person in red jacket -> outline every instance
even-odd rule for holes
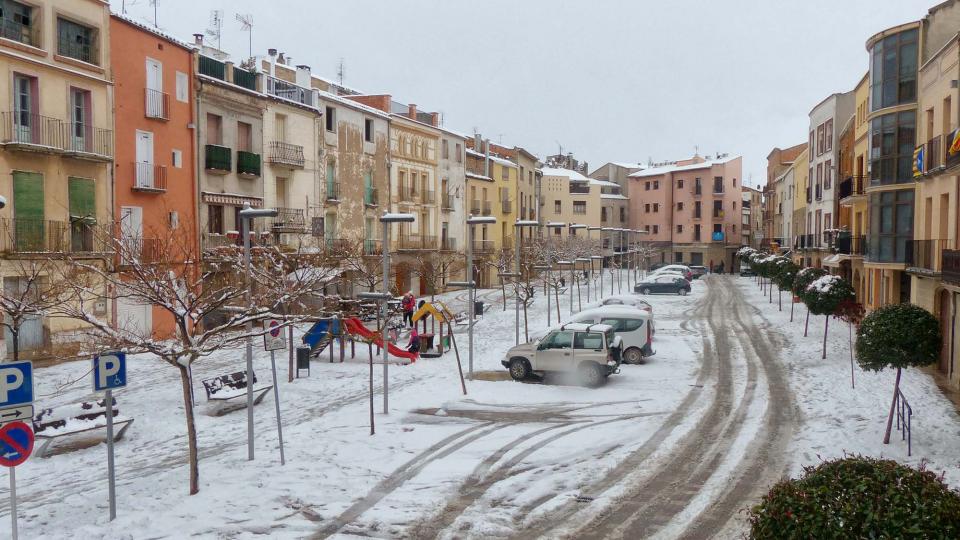
[[[409,291],[403,298],[401,305],[403,312],[403,320],[405,325],[412,327],[414,326],[413,319],[412,320],[416,304],[415,298],[412,291]]]

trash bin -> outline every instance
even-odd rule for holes
[[[419,334],[419,344],[421,352],[428,351],[433,348],[434,334],[430,333]]]
[[[477,316],[482,316],[484,313],[484,302],[482,301],[475,301],[474,304],[474,315]]]
[[[310,365],[310,358],[311,348],[307,346],[298,346],[296,349],[296,360],[297,378],[299,378],[300,370],[307,370],[309,377]]]

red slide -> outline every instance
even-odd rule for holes
[[[371,339],[375,345],[382,347],[382,336],[370,330],[357,318],[351,318],[344,320],[345,327],[348,332],[359,335],[367,339]],[[410,360],[411,363],[416,361],[419,355],[416,353],[407,351],[391,343],[387,343],[387,349],[388,353],[394,356]]]

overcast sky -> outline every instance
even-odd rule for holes
[[[345,84],[367,93],[390,93],[396,100],[443,113],[446,127],[468,134],[477,130],[494,141],[526,147],[542,157],[562,149],[590,163],[590,171],[608,161],[666,160],[719,152],[744,155],[744,179],[753,178],[752,186],[764,182],[767,153],[775,146],[789,146],[806,140],[808,111],[829,93],[851,90],[869,66],[864,41],[879,30],[922,17],[938,0],[315,0],[156,0],[159,27],[185,40],[210,27],[210,11],[223,9],[222,48],[239,59],[248,56],[248,37],[236,19],[236,13],[253,15],[253,54],[264,55],[271,46],[292,56],[295,64],[308,64],[317,75],[335,79],[340,59],[345,63]],[[126,0],[127,15],[152,24],[154,9],[149,0]],[[110,0],[115,11],[121,11],[123,0]]]

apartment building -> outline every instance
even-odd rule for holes
[[[775,233],[776,229],[774,211],[777,207],[774,201],[776,199],[774,186],[775,180],[784,174],[788,168],[793,165],[798,155],[806,149],[806,142],[783,149],[776,147],[767,155],[767,176],[764,190],[764,200],[766,204],[763,216],[763,224],[764,238],[769,240],[765,243],[769,244],[770,240],[778,238]]]
[[[749,187],[743,187],[741,197],[741,237],[740,244],[744,246],[748,246],[758,249],[763,238],[762,201],[763,199],[763,194],[760,190]]]
[[[960,373],[957,364],[958,329],[957,308],[960,291],[960,252],[957,248],[958,228],[958,183],[960,179],[960,131],[958,127],[958,105],[960,97],[956,82],[960,77],[960,34],[954,34],[939,49],[934,41],[923,45],[923,53],[926,59],[919,68],[919,80],[917,142],[914,176],[916,180],[916,208],[914,224],[914,238],[908,251],[907,272],[911,278],[910,301],[925,308],[939,318],[944,341],[937,369],[954,388],[960,386]],[[925,38],[936,25],[935,18],[946,14],[934,9],[923,22]],[[960,15],[957,5],[950,6],[953,16]]]
[[[447,252],[456,252],[465,248],[467,207],[466,193],[467,193],[465,152],[467,136],[439,127],[441,148],[439,164],[440,183],[439,196],[441,213],[440,220],[440,250]]]
[[[545,167],[542,170],[542,195],[544,204],[541,210],[541,219],[543,223],[581,224],[590,227],[613,227],[609,222],[604,223],[603,218],[613,190],[619,191],[619,185],[609,181],[590,178],[577,171],[565,168]],[[582,230],[578,233],[568,228],[550,228],[546,234],[557,239],[573,234],[587,235],[590,239],[602,239],[603,255],[609,257],[625,249],[630,239],[623,235]]]
[[[629,187],[629,175],[642,170],[646,167],[636,163],[609,162],[590,174],[590,178],[616,184],[616,186],[606,186],[602,188],[601,197],[603,206],[601,210],[601,224],[605,227],[625,228],[629,226],[629,199],[626,195]]]
[[[853,214],[849,205],[841,204],[846,194],[848,183],[852,178],[854,167],[856,114],[852,114],[845,122],[837,138],[838,159],[836,171],[837,185],[837,203],[835,219],[836,223],[830,248],[831,252],[823,260],[823,266],[828,268],[830,272],[841,276],[852,284],[853,280],[852,262],[848,254],[841,252],[845,244],[850,244]]]
[[[835,249],[841,262],[845,260],[849,261],[849,269],[846,273],[855,290],[858,301],[866,305],[871,301],[865,297],[869,290],[866,284],[866,276],[863,265],[864,256],[867,246],[866,238],[868,205],[864,190],[868,180],[866,173],[869,161],[870,148],[868,115],[870,91],[869,72],[861,78],[854,91],[856,109],[853,117],[852,164],[845,159],[841,159],[842,166],[848,171],[842,177],[838,193],[841,221],[840,231],[835,243]],[[841,151],[844,158],[849,151],[842,146]]]
[[[806,192],[807,213],[802,247],[814,266],[821,267],[823,260],[830,254],[837,227],[837,173],[839,166],[839,134],[847,120],[852,114],[854,106],[854,95],[852,91],[844,93],[836,93],[829,96],[815,106],[809,113],[808,174],[810,181]]]
[[[188,242],[181,254],[198,253],[197,234],[197,193],[194,187],[196,145],[194,139],[195,109],[193,79],[194,48],[150,27],[115,14],[110,18],[110,38],[114,71],[115,143],[116,150],[114,171],[113,210],[126,251],[118,264],[130,263],[125,257],[134,257],[143,263],[162,261],[188,263],[188,260],[170,260],[177,255],[162,251],[163,239],[175,234],[179,241]],[[151,331],[156,338],[167,338],[175,332],[174,321],[167,311],[148,305],[133,304],[121,297],[116,304],[117,324],[139,332]]]
[[[721,154],[708,158],[697,155],[685,160],[655,164],[647,169],[630,174],[629,205],[629,228],[648,231],[648,235],[645,239],[661,249],[661,261],[699,265],[724,263],[725,269],[732,270],[737,266],[735,255],[741,240],[741,197],[742,157]]]
[[[0,85],[0,102],[8,104],[0,109],[0,190],[7,197],[8,205],[0,211],[0,249],[5,259],[13,260],[69,251],[73,256],[106,262],[110,256],[103,234],[112,231],[111,185],[114,150],[110,23],[109,4],[91,0],[32,0],[28,2],[5,0],[0,13],[0,54],[7,83]],[[20,327],[20,351],[42,349],[74,340],[72,332],[80,327],[76,320],[37,316]],[[0,265],[4,287],[9,291],[24,287],[15,263]],[[91,306],[97,316],[109,317],[109,306],[98,304]],[[4,341],[9,343],[9,330]]]

